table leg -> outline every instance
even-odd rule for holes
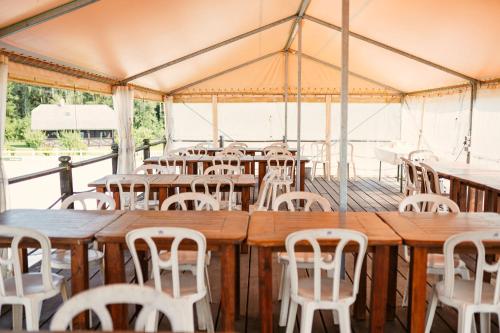
[[[389,278],[387,308],[387,320],[395,320],[396,314],[395,315],[396,309],[397,287],[397,279],[398,249],[397,245],[390,248],[389,265]]]
[[[245,174],[250,174],[252,173],[251,168],[251,162],[247,161],[245,161],[244,164],[244,170]]]
[[[427,263],[427,249],[419,247],[410,247],[410,280],[408,312],[408,327],[410,328],[410,332],[424,332],[425,325],[426,305],[426,281],[427,273],[426,275]]]
[[[29,269],[28,258],[28,249],[26,248],[21,248],[19,253],[20,259],[21,269],[22,273],[28,273]]]
[[[380,183],[381,180],[381,173],[382,161],[379,161],[379,172],[378,179]],[[399,167],[398,169],[398,175],[399,173]]]
[[[120,194],[118,191],[114,191],[113,193],[113,197],[115,202],[116,209],[121,209]]]
[[[117,243],[106,243],[105,260],[105,281],[106,285],[120,283],[126,283],[123,250],[122,244]],[[122,304],[117,305],[111,305],[110,310],[114,325],[114,329],[119,329],[123,330],[127,328],[128,315],[127,312],[127,306]]]
[[[249,211],[250,199],[250,187],[246,186],[244,187],[242,187],[242,193],[241,197],[242,205],[242,211]]]
[[[72,290],[71,295],[75,295],[83,291],[88,290],[89,286],[88,256],[88,244],[85,243],[81,244],[76,244],[71,247],[71,271],[72,277],[71,284]],[[85,311],[73,319],[73,329],[87,329],[89,324],[89,311]]]
[[[266,172],[267,161],[259,161],[258,164],[258,168],[259,172],[258,177],[258,181],[259,189],[261,185]]]
[[[384,328],[386,319],[387,295],[388,289],[389,254],[390,246],[375,246],[374,250],[372,266],[372,276],[373,276],[371,288],[370,311],[370,332],[384,332]]]
[[[300,164],[300,176],[301,174],[300,181],[300,191],[304,191],[305,189],[305,167],[306,163],[305,161],[301,161]]]
[[[167,199],[168,195],[168,188],[166,187],[160,187],[158,190],[158,194],[159,208],[161,208],[161,206],[166,199]]]
[[[367,293],[366,295],[367,287],[367,259],[366,254],[362,265],[359,284],[359,289],[354,306],[354,318],[357,320],[366,320],[366,299]],[[356,256],[357,259],[357,253]]]
[[[221,252],[221,285],[222,321],[224,331],[234,331],[234,326],[236,311],[236,289],[238,286],[235,281],[237,268],[236,267],[236,248],[233,244],[222,245]]]
[[[269,333],[273,331],[273,326],[272,317],[273,313],[272,300],[272,249],[265,247],[258,247],[258,267],[259,289],[259,308],[261,324],[261,333]]]

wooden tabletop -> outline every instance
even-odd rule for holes
[[[43,233],[50,238],[52,245],[64,245],[76,243],[89,243],[93,241],[96,233],[120,217],[125,212],[115,210],[111,211],[101,210],[90,210],[86,211],[80,210],[47,210],[25,209],[15,209],[0,213],[0,225],[18,227],[31,228]]]
[[[229,211],[141,211],[137,210],[127,212],[96,234],[97,240],[101,242],[117,242],[121,243],[125,242],[125,236],[129,231],[140,228],[155,227],[182,227],[197,230],[205,235],[208,244],[219,244],[226,243],[237,244],[245,240],[247,234],[249,214],[245,212]]]
[[[256,185],[256,179],[254,175],[250,174],[242,174],[238,175],[224,175],[224,177],[230,178],[233,182],[234,186],[247,186],[251,187]],[[174,186],[191,186],[192,181],[201,176],[195,175],[180,175],[171,183],[173,187]],[[157,184],[163,180],[161,178],[157,178],[150,184]]]
[[[254,212],[251,217],[247,241],[249,245],[265,247],[273,247],[284,246],[286,237],[293,232],[306,229],[333,228],[351,229],[365,233],[368,237],[370,246],[383,245],[396,245],[401,244],[401,238],[386,224],[374,213],[362,212],[350,212],[343,214],[336,212]]]
[[[411,246],[432,247],[442,247],[445,241],[451,236],[460,233],[474,231],[500,231],[500,214],[494,213],[459,213],[455,214],[451,213],[446,214],[432,213],[423,213],[407,212],[403,213],[393,212],[378,212],[377,214],[403,239],[404,243]]]
[[[106,182],[109,177],[112,176],[117,176],[115,175],[107,175],[91,182],[88,185],[88,187],[101,187],[106,186]],[[157,177],[160,175],[148,175],[128,174],[119,175],[119,176],[123,176],[123,179],[128,179],[126,178],[141,176],[143,177],[150,183]],[[121,183],[127,185],[127,183],[123,181]]]

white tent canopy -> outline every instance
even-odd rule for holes
[[[109,84],[128,83],[143,87],[143,91],[161,94],[251,94],[256,95],[283,94],[285,71],[283,49],[297,50],[294,29],[296,16],[304,1],[296,0],[251,1],[241,0],[223,0],[215,2],[200,0],[173,1],[151,0],[146,3],[132,0],[79,0],[75,1],[37,0],[5,0],[0,5],[0,48],[12,61],[58,71]],[[475,80],[483,82],[498,79],[500,75],[500,58],[494,56],[500,52],[500,2],[495,0],[473,1],[446,1],[350,0],[350,71],[366,79],[351,78],[350,91],[361,94],[404,93],[468,83]],[[312,0],[306,7],[303,26],[303,47],[304,61],[303,93],[308,94],[322,94],[339,91],[340,45],[340,0]],[[289,61],[291,94],[296,88],[295,60]],[[36,75],[30,75],[31,80],[37,81]]]

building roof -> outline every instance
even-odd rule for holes
[[[112,130],[117,128],[117,118],[114,110],[106,105],[71,105],[49,104],[42,104],[32,110],[31,121],[31,130]]]
[[[61,66],[61,72],[68,72],[67,68],[79,70],[79,80],[86,72],[95,81],[101,76],[111,81],[105,84],[128,83],[170,95],[237,94],[261,95],[284,94],[285,54],[289,53],[289,88],[292,95],[297,89],[297,62],[294,51],[298,48],[296,36],[298,17],[303,14],[303,94],[338,94],[339,88],[341,0],[220,0],[216,2],[201,0],[170,1],[158,0],[141,1],[131,0],[72,1],[50,0],[4,0],[0,6],[0,51],[9,52],[15,62],[18,55]],[[467,1],[445,0],[402,1],[398,0],[350,0],[350,94],[406,93],[435,88],[496,80],[500,77],[500,1],[496,0]],[[38,22],[30,18],[48,11],[53,17]],[[70,4],[80,6],[75,10],[50,11]]]

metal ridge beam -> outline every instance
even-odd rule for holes
[[[212,79],[229,73],[239,69],[250,65],[273,56],[282,52],[281,49],[280,51],[276,51],[246,62],[219,72],[203,78],[185,85],[178,88],[172,90],[167,93],[167,95],[172,95],[178,92],[199,84]]]
[[[348,32],[350,36],[368,43],[379,47],[400,55],[429,66],[471,82],[481,83],[480,81],[474,78],[467,75],[446,67],[409,53],[365,36],[351,31]],[[304,18],[308,20],[340,32],[341,31],[341,27],[314,17],[308,15],[304,15]]]
[[[289,16],[247,32],[233,37],[205,48],[196,51],[152,68],[139,73],[124,79],[119,83],[124,84],[134,80],[141,77],[158,71],[200,55],[224,46],[269,29],[282,24],[291,20],[297,16],[295,15]]]
[[[98,1],[99,0],[75,0],[59,6],[38,14],[5,27],[0,29],[0,38],[3,38],[18,32],[32,27],[55,18],[61,16],[79,9],[89,5]]]
[[[357,73],[350,71],[349,70],[349,74],[358,78],[368,81],[372,83],[388,89],[393,90],[401,94],[404,94],[405,92],[393,87],[388,85],[369,78]],[[335,65],[314,57],[304,53],[302,55],[303,57],[318,63],[326,66],[340,71],[341,67]]]
[[[305,13],[311,2],[311,0],[302,0],[294,23],[291,28],[287,41],[284,48],[284,51],[288,51],[290,48],[297,33],[298,26],[299,22],[304,18]]]

